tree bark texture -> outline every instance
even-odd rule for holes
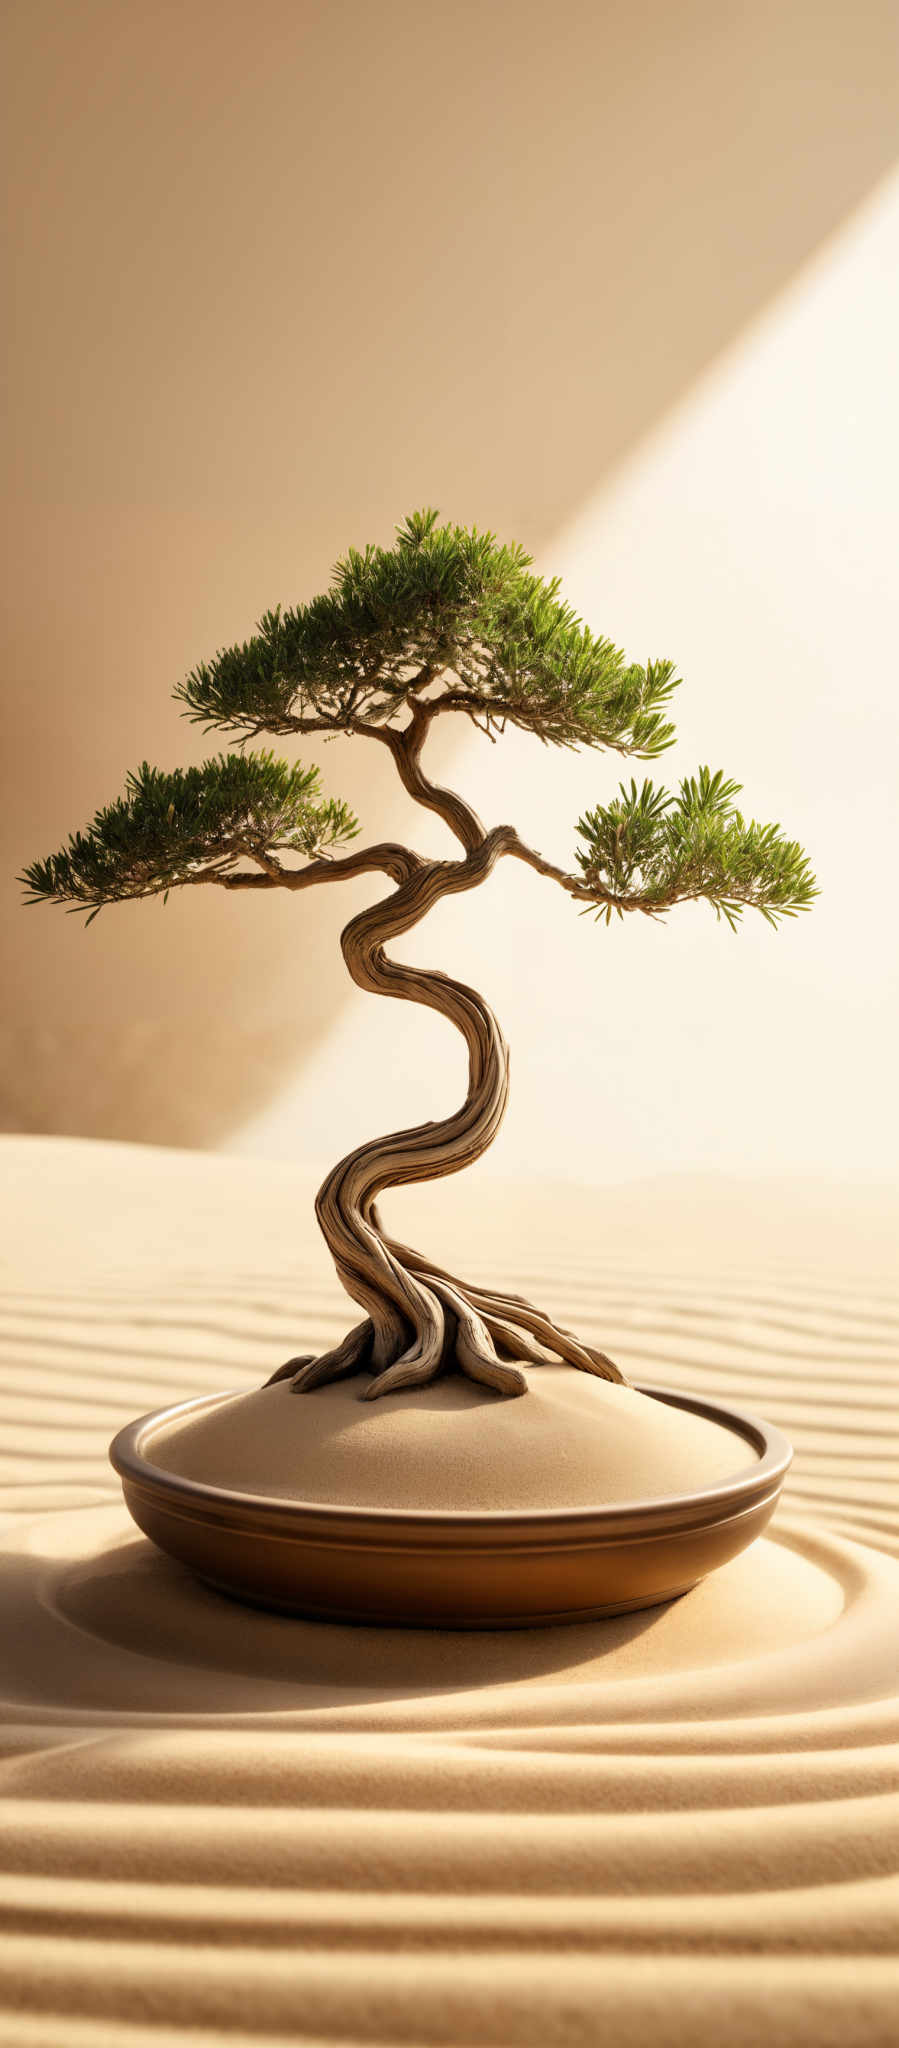
[[[437,971],[418,969],[388,957],[384,944],[412,928],[446,895],[475,887],[485,880],[513,835],[500,826],[457,862],[426,862],[411,854],[394,859],[395,892],[349,921],[340,940],[349,973],[359,988],[436,1009],[460,1030],[469,1052],[469,1088],[456,1114],[374,1140],[349,1153],[329,1174],[316,1197],[316,1214],[345,1289],[364,1315],[338,1347],[320,1357],[288,1360],[268,1383],[288,1378],[297,1392],[361,1371],[370,1372],[364,1398],[425,1384],[451,1368],[508,1396],[527,1392],[527,1381],[520,1364],[540,1365],[554,1359],[618,1383],[624,1376],[605,1355],[580,1342],[524,1299],[465,1284],[419,1253],[386,1235],[376,1205],[384,1189],[455,1174],[478,1159],[493,1141],[505,1113],[509,1088],[509,1050],[494,1014],[479,993]]]

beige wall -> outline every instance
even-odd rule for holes
[[[645,486],[640,517],[615,492],[677,408],[874,190],[894,155],[899,95],[893,5],[779,4],[738,11],[704,0],[612,6],[366,6],[41,5],[12,8],[9,125],[12,138],[14,321],[8,536],[12,598],[4,676],[7,753],[3,810],[5,1127],[193,1143],[327,1145],[306,1123],[331,1089],[334,1127],[355,1120],[358,1085],[334,1055],[357,1045],[336,942],[336,904],[187,900],[109,910],[89,930],[49,909],[22,910],[10,875],[117,792],[128,765],[202,758],[204,741],[179,720],[167,692],[195,660],[248,631],[266,605],[311,594],[347,542],[389,537],[393,521],[422,501],[526,540],[546,568],[564,568],[592,622],[642,657],[644,635],[698,673],[696,712],[713,709],[741,636],[746,583],[709,605],[709,492],[728,487],[713,459],[700,461],[691,498],[689,434],[676,490]],[[377,762],[339,742],[318,753],[328,781],[381,833],[407,818]],[[581,1047],[592,1007],[598,1036],[611,1030],[625,1097],[638,1094],[619,1020],[589,980],[568,995],[554,1047]],[[778,590],[775,634],[758,641],[789,694],[816,584],[807,536],[800,602]],[[764,766],[745,673],[718,726],[697,720],[691,759],[740,736],[725,765]],[[797,827],[818,823],[799,747],[759,790]],[[586,769],[563,755],[551,763],[554,816],[577,815]],[[514,919],[495,964],[515,1029]],[[655,983],[626,939],[615,962],[643,993]],[[549,1143],[551,1061],[542,1078],[533,1144]],[[428,1019],[406,1081],[424,1102]],[[423,957],[436,957],[463,924],[434,922]],[[846,375],[872,389],[862,333]],[[794,947],[785,990],[803,990],[808,956]],[[597,763],[587,793],[615,778],[615,764]],[[469,788],[484,773],[463,733]],[[529,793],[510,757],[505,790]],[[440,1038],[447,1096],[458,1078]],[[733,442],[735,461],[750,461],[751,437]],[[757,515],[765,517],[765,435]]]
[[[751,916],[736,937],[704,907],[684,907],[661,928],[633,918],[607,929],[577,915],[550,884],[508,861],[475,897],[442,904],[403,944],[404,955],[448,966],[492,998],[512,1043],[514,1084],[507,1123],[480,1171],[532,1184],[534,1172],[603,1182],[696,1168],[894,1176],[899,1144],[895,1043],[899,1003],[899,957],[892,900],[899,721],[895,479],[899,472],[899,412],[893,390],[899,350],[899,174],[887,182],[612,473],[552,546],[552,561],[587,616],[601,615],[610,590],[626,643],[638,651],[679,651],[684,682],[677,701],[679,744],[648,771],[670,784],[705,760],[743,779],[748,812],[780,821],[811,850],[822,893],[812,913],[775,931]],[[310,1172],[366,1134],[455,1103],[463,1091],[464,1053],[445,1024],[353,993],[329,1039],[228,1142],[235,1150],[309,1159]],[[548,752],[523,734],[507,735],[501,755],[472,730],[448,767],[491,824],[508,815],[552,858],[570,867],[578,815],[614,788],[622,767],[600,755]],[[380,1076],[377,1112],[371,1103],[371,1071]]]

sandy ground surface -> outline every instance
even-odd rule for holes
[[[136,1534],[105,1458],[109,1436],[135,1414],[193,1394],[252,1388],[294,1350],[322,1348],[354,1321],[310,1219],[314,1171],[77,1141],[3,1140],[1,1683],[0,2042],[3,2048],[278,2048],[278,2044],[546,2048],[887,2044],[899,1994],[899,1647],[896,1200],[886,1189],[679,1179],[598,1193],[544,1185],[504,1187],[481,1172],[389,1204],[390,1223],[463,1273],[525,1292],[621,1361],[630,1377],[727,1396],[782,1425],[798,1454],[770,1533],[680,1602],[602,1623],[494,1635],[340,1628],[247,1611],[195,1583]]]

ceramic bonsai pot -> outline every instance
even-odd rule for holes
[[[214,1425],[240,1397],[225,1392],[157,1411],[122,1429],[110,1447],[111,1462],[122,1480],[125,1502],[136,1524],[158,1547],[218,1589],[251,1603],[326,1621],[427,1627],[496,1629],[589,1620],[658,1604],[679,1596],[746,1547],[763,1530],[776,1505],[793,1452],[782,1432],[738,1408],[670,1389],[644,1385],[633,1391],[722,1433],[711,1483],[635,1499],[603,1500],[600,1480],[594,1504],[456,1512],[445,1508],[367,1506],[364,1501],[312,1500],[218,1484],[168,1468],[173,1446],[190,1431]]]

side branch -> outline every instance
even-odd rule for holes
[[[323,858],[297,869],[285,868],[274,856],[247,849],[246,857],[256,860],[263,872],[227,871],[213,868],[203,869],[183,879],[189,884],[213,884],[230,890],[284,888],[297,891],[323,883],[352,879],[364,873],[383,872],[398,884],[411,879],[425,864],[421,856],[397,843],[386,842],[364,848],[338,859]]]
[[[503,852],[523,862],[543,876],[553,880],[571,896],[595,906],[601,901],[616,909],[643,908],[645,907],[622,896],[601,892],[595,885],[588,887],[582,879],[563,870],[547,860],[523,841],[512,827],[505,829]]]
[[[273,855],[252,854],[265,868],[266,877],[273,880],[277,886],[298,890],[321,883],[352,879],[364,873],[383,872],[398,884],[410,879],[425,863],[420,855],[398,843],[382,842],[335,859],[325,857],[296,869],[285,868]]]
[[[572,897],[610,918],[613,912],[619,916],[636,911],[650,918],[661,920],[666,912],[684,903],[711,900],[715,905],[716,897],[711,881],[701,877],[693,887],[684,882],[673,881],[667,890],[643,895],[634,890],[617,892],[607,889],[597,880],[588,882],[557,867],[521,841],[513,828],[507,828],[503,849],[505,853],[520,860],[542,875],[553,880]],[[750,903],[755,899],[748,893],[744,899]],[[741,898],[735,894],[734,909]]]
[[[258,874],[205,869],[188,878],[193,883],[210,882],[229,889],[281,887],[298,890],[320,883],[352,878],[363,873],[380,871],[389,874],[398,884],[411,878],[415,872],[428,864],[420,856],[398,844],[384,843],[335,860],[325,858],[298,869],[285,868],[275,857],[254,851],[246,856],[255,860],[264,871]],[[580,879],[560,869],[522,841],[513,827],[499,826],[488,835],[484,829],[473,851],[479,851],[489,839],[491,852],[490,866],[499,853],[515,857],[542,875],[555,881],[572,896],[596,904],[598,892]],[[627,899],[610,896],[607,900],[628,908]],[[441,799],[452,798],[452,791],[434,791]]]

